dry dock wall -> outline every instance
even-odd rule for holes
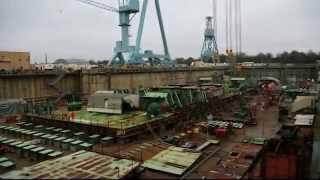
[[[38,98],[50,96],[57,96],[63,92],[74,92],[88,95],[93,93],[98,90],[127,89],[134,91],[141,87],[152,87],[171,84],[180,83],[196,82],[201,77],[211,76],[218,72],[225,72],[229,69],[223,68],[206,68],[202,69],[198,69],[162,70],[137,70],[94,72],[84,72],[68,73],[56,83],[54,87],[48,85],[57,79],[59,75],[52,72],[46,73],[13,74],[7,75],[0,75],[0,99],[19,98]],[[280,67],[270,67],[266,68],[248,67],[242,69],[239,75],[247,78],[250,82],[254,83],[263,76],[272,76],[278,78],[284,82],[297,81],[308,78],[316,78],[318,73],[318,67],[310,65],[308,66],[298,66],[286,68]]]
[[[128,89],[132,91],[136,90],[140,87],[152,87],[176,83],[196,82],[200,77],[211,76],[216,72],[212,70],[208,70],[188,71],[189,70],[179,71],[141,72],[119,72],[115,73],[105,72],[97,72],[67,73],[62,79],[56,83],[54,87],[50,86],[49,84],[57,79],[59,75],[52,73],[44,73],[22,74],[0,75],[0,99],[21,98],[40,98],[44,97],[57,96],[63,92],[72,92],[84,94],[91,94],[99,90],[124,89]]]
[[[34,74],[4,75],[0,75],[0,99],[21,98],[37,98],[51,96],[57,96],[61,92],[66,91],[64,92],[71,91],[79,91],[80,87],[79,74],[68,74],[64,76],[62,80],[56,83],[55,88],[49,86],[49,83],[54,81],[56,79],[56,75],[51,73],[47,73],[45,74]]]
[[[98,90],[115,89],[128,89],[134,91],[142,87],[148,88],[149,87],[153,87],[171,84],[176,84],[192,82],[196,82],[200,77],[213,76],[216,71],[210,70],[203,70],[199,71],[181,71],[173,72],[175,71],[152,72],[146,72],[124,73],[100,74],[90,73],[86,73],[82,74],[81,80],[82,86],[82,93],[87,94],[91,94]]]
[[[186,83],[191,82],[196,82],[201,77],[212,76],[217,71],[209,70],[201,70],[197,71],[178,71],[148,72],[123,73],[102,74],[86,73],[82,74],[82,79],[81,77],[82,85],[82,93],[87,94],[91,94],[98,90],[115,89],[128,89],[132,91],[136,90],[141,87],[145,87],[145,88],[165,85],[172,84]]]

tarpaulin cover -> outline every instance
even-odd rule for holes
[[[27,102],[22,99],[10,99],[12,100],[8,100],[0,101],[0,117],[3,116],[15,115],[16,114],[23,113],[26,103]]]

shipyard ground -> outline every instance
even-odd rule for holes
[[[207,137],[206,133],[200,133],[185,137],[186,140],[194,142],[200,145],[206,142],[208,138],[217,139],[221,142],[217,145],[210,145],[202,151],[202,155],[200,159],[187,170],[182,177],[181,177],[158,171],[147,169],[141,174],[141,178],[151,179],[160,178],[158,179],[169,178],[200,178],[204,176],[208,178],[227,178],[260,177],[259,166],[259,154],[263,147],[262,145],[255,145],[247,143],[242,143],[244,139],[253,138],[264,138],[269,139],[277,136],[277,132],[280,128],[280,124],[278,121],[278,106],[276,105],[264,109],[260,108],[257,113],[257,125],[253,126],[245,126],[241,129],[234,129],[228,136],[219,138],[211,136]],[[131,159],[141,162],[148,160],[155,155],[171,146],[170,144],[159,141],[159,139],[151,135],[151,134],[143,134],[134,139],[134,141],[127,141],[119,143],[110,142],[108,143],[96,143],[91,150],[98,153]],[[36,164],[44,160],[45,159],[35,159],[31,160],[30,157],[23,157],[15,153],[6,152],[3,154],[16,162],[15,168],[7,170],[19,169]],[[64,149],[59,146],[55,146],[50,143],[41,144],[41,146],[63,152],[63,155],[67,155],[74,152],[73,148]],[[233,152],[236,146],[238,153],[249,154],[253,156],[243,158],[242,160],[230,162],[230,158],[234,159],[230,153]],[[13,138],[17,140],[25,140],[26,137],[18,137],[9,133],[5,133],[1,132],[0,136],[2,137]],[[168,134],[178,135],[186,132],[182,130],[179,131],[168,130]],[[235,163],[224,169],[226,162]],[[256,96],[250,97],[251,101],[257,98],[262,98],[258,95]],[[230,108],[223,113],[228,116]],[[29,137],[28,139],[34,139]]]

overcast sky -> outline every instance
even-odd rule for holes
[[[109,12],[83,4],[74,0],[0,0],[0,50],[15,51],[30,51],[34,62],[44,62],[44,54],[47,53],[51,62],[58,58],[109,59],[112,55],[112,49],[116,41],[120,39],[120,30],[118,26],[118,17],[116,13]],[[242,0],[243,22],[243,52],[251,54],[262,52],[276,53],[293,49],[306,51],[311,50],[320,51],[320,35],[319,31],[320,25],[320,0]],[[203,39],[203,32],[205,25],[205,17],[211,14],[211,0],[160,0],[170,52],[173,57],[199,57]],[[151,49],[158,53],[162,51],[161,39],[155,12],[154,3],[149,3],[142,45],[143,49]],[[225,50],[224,17],[224,0],[218,0],[218,45],[221,52]],[[138,23],[138,18],[134,18],[131,32],[133,45]],[[110,5],[116,6],[116,0],[99,0]]]

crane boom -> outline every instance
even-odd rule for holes
[[[117,12],[118,14],[119,10],[117,8],[110,6],[107,5],[102,3],[90,0],[77,0],[77,1],[90,5],[103,9],[109,11],[113,12]]]

